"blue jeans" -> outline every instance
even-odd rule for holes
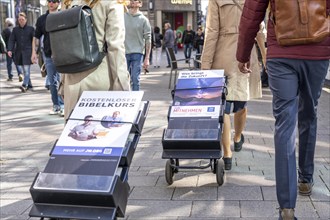
[[[133,53],[131,54],[126,54],[127,66],[127,68],[130,74],[132,81],[132,90],[135,91],[139,91],[140,89],[140,81],[141,65],[143,57],[143,54],[137,53]]]
[[[192,58],[191,57],[191,52],[193,47],[192,43],[188,43],[190,44],[184,44],[184,54],[186,59]]]
[[[30,65],[19,65],[18,64],[17,69],[23,70],[22,71],[24,75],[24,77],[22,85],[24,87],[32,88],[32,84],[30,78]]]
[[[275,152],[275,169],[277,198],[281,208],[295,208],[297,195],[297,177],[295,152],[296,124],[298,119],[299,147],[299,182],[309,183],[313,182],[314,165],[314,156],[316,139],[317,123],[317,108],[318,102],[329,64],[329,60],[311,60],[289,59],[276,59],[267,59],[267,67],[269,79],[269,85],[273,95],[273,114],[275,118],[275,130],[274,134]]]
[[[20,74],[23,74],[22,66],[16,65],[15,63],[15,65],[17,72],[18,77]]]
[[[49,89],[51,94],[52,104],[53,102],[53,107],[57,109],[62,108],[63,108],[64,104],[62,97],[59,95],[58,94],[58,89],[60,80],[60,76],[56,69],[56,68],[51,57],[48,57],[44,56],[44,60],[46,68],[47,74],[47,79],[49,82]]]

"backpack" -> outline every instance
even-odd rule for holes
[[[65,73],[76,73],[88,70],[97,67],[102,61],[105,55],[105,47],[101,53],[95,35],[92,11],[90,7],[86,5],[79,6],[73,6],[72,8],[54,13],[50,13],[47,17],[46,22],[46,31],[49,32],[50,38],[50,42],[52,53],[52,58],[58,72]]]
[[[274,23],[276,38],[280,46],[286,46],[308,44],[321,42],[329,36],[330,30],[330,21],[329,14],[327,14],[326,0],[275,0],[275,9],[273,13],[270,18]]]

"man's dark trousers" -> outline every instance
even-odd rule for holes
[[[313,181],[314,163],[314,156],[316,139],[317,123],[317,108],[318,102],[329,64],[329,60],[315,60],[283,59],[277,58],[267,60],[267,67],[269,78],[269,85],[273,95],[273,112],[275,119],[275,131],[274,135],[275,149],[275,165],[276,183],[277,199],[281,208],[295,208],[297,195],[297,179],[295,150],[296,128],[298,118],[299,146],[299,182],[305,182],[309,183]]]

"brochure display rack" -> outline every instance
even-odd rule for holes
[[[181,169],[202,169],[210,167],[212,171],[216,174],[217,183],[222,186],[224,179],[224,165],[222,160],[218,160],[222,157],[221,150],[221,139],[223,115],[225,103],[225,79],[223,70],[201,70],[197,71],[186,71],[180,72],[176,86],[173,92],[173,102],[169,109],[168,118],[168,127],[164,130],[162,139],[163,151],[162,158],[167,160],[165,171],[166,182],[171,185],[173,182],[173,175]],[[180,166],[179,159],[210,159],[209,164],[202,166],[195,167],[187,166]]]
[[[89,91],[83,93],[68,120],[60,137],[54,145],[50,153],[50,157],[43,172],[38,173],[30,188],[30,192],[34,203],[29,215],[33,217],[56,219],[84,219],[111,220],[120,217],[124,217],[130,188],[127,181],[128,172],[146,117],[149,107],[149,102],[142,102],[143,92],[139,91],[130,92],[114,91]]]

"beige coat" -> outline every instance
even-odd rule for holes
[[[122,4],[117,3],[117,0],[101,0],[92,8],[95,27],[96,37],[98,41],[100,50],[101,50],[105,41],[106,41],[108,48],[108,52],[99,66],[91,70],[79,73],[71,74],[62,74],[62,81],[63,85],[61,86],[60,93],[64,95],[65,117],[66,119],[72,110],[73,110],[79,98],[83,91],[93,91],[98,90],[102,91],[115,90],[130,90],[130,79],[126,63],[124,42],[125,38],[124,9]],[[74,0],[70,5],[75,5],[84,4],[84,1],[80,0]]]
[[[209,0],[205,37],[204,45],[201,60],[201,69],[223,69],[228,79],[227,86],[228,91],[227,100],[236,101],[247,101],[252,98],[260,98],[262,94],[261,86],[259,62],[258,61],[256,48],[250,58],[252,74],[244,74],[240,72],[237,66],[238,64],[236,60],[236,52],[238,36],[238,28],[242,12],[232,0]],[[237,0],[243,8],[244,0]]]

